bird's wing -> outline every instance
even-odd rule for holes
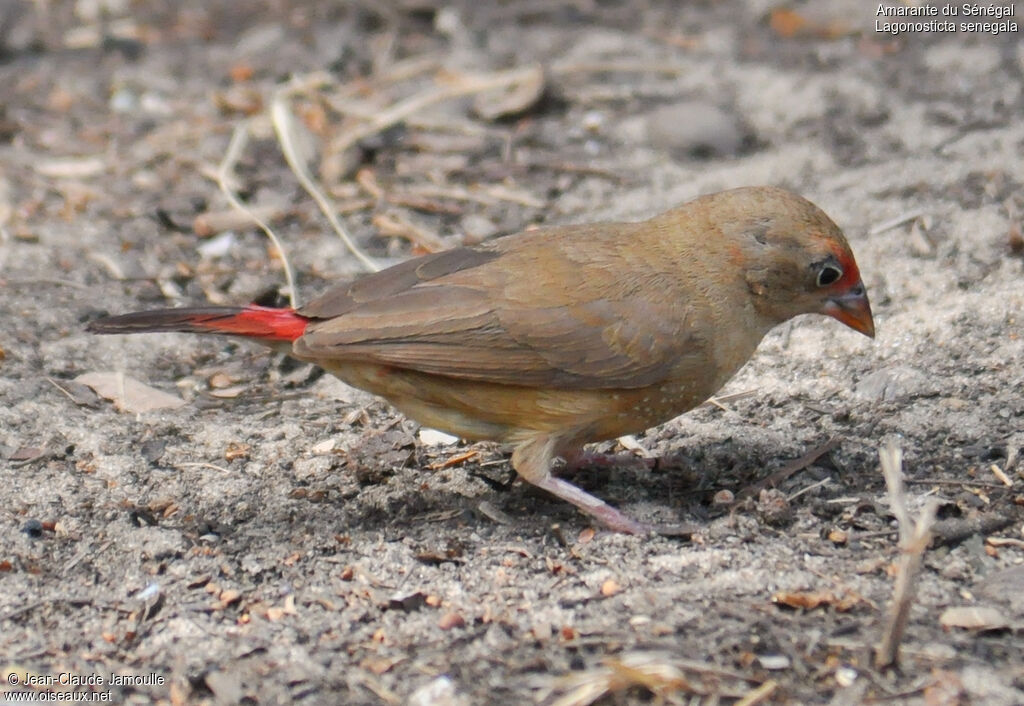
[[[550,268],[524,266],[521,256],[486,247],[481,249],[462,248],[413,260],[338,288],[306,306],[299,313],[316,319],[293,347],[298,357],[371,362],[455,378],[525,386],[550,386],[568,389],[639,388],[664,380],[685,357],[704,359],[704,342],[697,339],[695,322],[687,315],[686,302],[669,301],[637,287],[593,286],[594,275],[615,278],[615,272],[597,271],[577,262],[565,267],[564,253],[546,253],[562,265]],[[529,259],[545,248],[562,248],[557,242],[530,250]]]

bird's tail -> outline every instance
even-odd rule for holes
[[[88,324],[87,331],[102,334],[121,334],[155,332],[183,332],[231,335],[252,338],[268,343],[279,342],[291,342],[302,336],[310,320],[290,308],[272,308],[253,305],[238,307],[201,307],[154,310],[101,318]]]

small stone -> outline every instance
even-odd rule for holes
[[[838,685],[845,688],[846,687],[852,686],[858,677],[858,673],[855,669],[848,667],[839,667],[835,673],[835,678]]]
[[[143,443],[140,449],[140,453],[145,460],[150,464],[156,464],[163,455],[166,449],[166,441],[162,439],[152,439]]]
[[[835,544],[846,544],[848,540],[848,534],[846,531],[838,529],[831,529],[828,534],[828,539]]]
[[[426,602],[426,595],[418,591],[410,594],[402,595],[396,595],[390,598],[388,603],[388,607],[393,610],[398,609],[407,612],[412,612],[418,610],[424,606]]]
[[[332,453],[335,447],[335,441],[333,438],[329,438],[316,444],[310,449],[311,453],[315,455],[326,455]]]
[[[786,526],[792,521],[792,515],[790,505],[785,495],[777,489],[763,489],[758,496],[757,511],[762,520],[767,524],[773,526]]]
[[[469,701],[466,696],[458,693],[455,683],[448,676],[440,676],[415,690],[409,697],[408,706],[468,706]]]
[[[22,531],[31,538],[35,539],[41,537],[43,533],[43,523],[37,519],[29,519],[22,525]]]
[[[459,627],[463,627],[465,624],[465,619],[457,613],[450,612],[443,615],[438,622],[438,626],[443,630],[450,630]]]
[[[727,489],[723,489],[716,492],[713,496],[712,503],[716,505],[728,505],[733,503],[735,499],[734,493]]]
[[[764,669],[771,670],[781,670],[788,669],[791,665],[791,659],[785,655],[759,655],[757,659],[760,664]]]

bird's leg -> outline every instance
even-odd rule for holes
[[[565,480],[552,475],[551,466],[556,455],[566,455],[565,450],[559,448],[558,439],[550,436],[540,436],[520,444],[514,451],[512,457],[512,465],[523,479],[537,487],[545,490],[560,498],[573,504],[582,511],[594,517],[612,530],[632,534],[646,534],[654,528],[637,521],[598,498]]]

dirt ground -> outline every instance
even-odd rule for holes
[[[6,689],[73,673],[116,703],[325,704],[647,703],[657,696],[671,703],[1024,704],[1024,289],[1024,48],[1018,32],[875,32],[875,5],[852,0],[782,7],[778,2],[573,2],[377,3],[5,2],[0,30],[0,671]],[[665,463],[582,473],[575,482],[641,519],[688,523],[693,535],[681,538],[621,536],[596,529],[574,509],[513,480],[505,451],[496,445],[439,445],[383,402],[276,354],[231,341],[174,335],[94,337],[83,326],[99,315],[182,303],[250,301],[284,287],[283,262],[259,230],[243,222],[215,225],[228,207],[215,176],[236,125],[251,119],[252,135],[234,170],[241,198],[266,208],[294,267],[303,299],[362,270],[287,166],[266,115],[275,93],[291,79],[309,85],[290,105],[312,150],[310,164],[361,249],[380,262],[541,224],[644,218],[703,193],[749,184],[783,185],[817,202],[847,232],[864,274],[879,328],[874,342],[823,319],[807,317],[773,331],[720,399],[636,439]],[[874,669],[871,654],[885,627],[900,551],[877,452],[888,439],[902,446],[911,514],[938,500],[937,534],[924,558],[897,669]],[[545,68],[542,95],[436,95],[472,73],[494,75],[536,63]],[[148,412],[121,399],[122,410],[75,378],[112,372],[182,401]],[[417,109],[345,149],[345,133],[404,98],[434,95]]]

